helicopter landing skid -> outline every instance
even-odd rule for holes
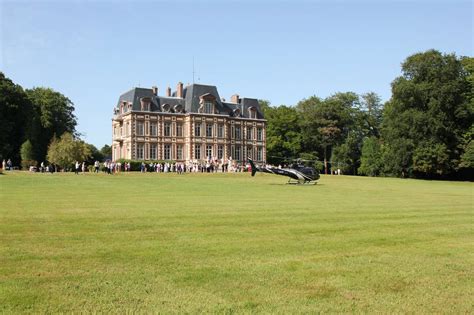
[[[294,185],[315,185],[318,183],[315,181],[303,181],[303,182],[296,180],[290,178],[287,183],[287,184]]]

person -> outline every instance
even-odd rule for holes
[[[5,170],[6,170],[6,161],[7,160],[3,159],[2,164],[2,169]]]
[[[94,163],[94,165],[95,173],[99,173],[99,170],[100,164],[98,160],[97,159]]]
[[[76,161],[75,164],[75,174],[78,175],[79,173],[79,171],[80,165],[78,161]]]
[[[81,166],[82,172],[84,174],[85,174],[86,166],[85,167],[85,163],[83,160],[82,164],[82,168]]]
[[[43,173],[45,172],[45,166],[44,162],[45,161],[41,162],[40,167],[40,172]]]
[[[10,159],[8,159],[7,164],[7,168],[8,170],[12,170],[12,163]]]

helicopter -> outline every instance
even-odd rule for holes
[[[316,184],[316,182],[320,177],[319,173],[314,169],[316,168],[304,166],[299,160],[298,162],[293,164],[291,168],[260,167],[256,166],[252,159],[248,158],[251,168],[251,175],[254,176],[256,172],[261,172],[285,176],[289,177],[288,184],[295,184],[299,185],[308,184]]]

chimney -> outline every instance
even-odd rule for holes
[[[158,87],[157,86],[153,86],[152,89],[153,94],[156,96],[158,95]]]
[[[183,84],[184,83],[180,82],[177,84],[176,97],[180,98],[183,98]]]
[[[168,86],[166,91],[166,95],[167,97],[171,97],[171,88]]]
[[[231,96],[231,102],[234,103],[239,103],[239,95],[237,94],[235,94]]]

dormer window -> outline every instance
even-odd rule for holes
[[[163,112],[169,112],[171,108],[170,104],[165,103],[165,105],[164,103],[161,107]]]
[[[183,106],[180,104],[178,104],[174,106],[174,109],[175,113],[182,113],[183,111]]]
[[[120,113],[122,114],[126,112],[127,112],[127,102],[125,101],[124,100],[121,104],[120,109]]]
[[[209,114],[213,114],[214,112],[214,103],[209,101],[206,101],[204,104],[204,113]]]
[[[150,111],[150,107],[151,99],[147,97],[143,97],[145,98],[141,98],[140,101],[141,107],[141,111]]]
[[[199,113],[212,114],[218,113],[217,112],[215,106],[216,101],[216,97],[210,93],[206,93],[208,94],[201,95],[199,104],[200,106],[198,110]]]
[[[254,119],[258,118],[257,117],[257,112],[255,107],[251,107],[248,109],[249,113],[249,118]]]

